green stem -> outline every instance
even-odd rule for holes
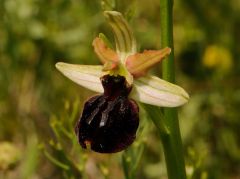
[[[186,179],[186,175],[185,168],[183,152],[181,137],[177,112],[177,108],[164,108],[163,112],[164,114],[163,122],[169,130],[169,135],[163,135],[162,136],[160,132],[161,140],[163,145],[166,163],[167,167],[168,177],[170,179]],[[160,0],[160,12],[161,34],[161,47],[170,47],[172,50],[171,54],[163,61],[162,74],[164,79],[173,83],[175,82],[174,63],[174,59],[173,36],[173,25],[172,18],[173,0]]]

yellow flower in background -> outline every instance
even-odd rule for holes
[[[20,153],[18,148],[13,144],[9,142],[1,142],[0,145],[0,171],[2,170],[6,170],[12,167],[13,166],[19,161],[20,157]]]
[[[227,72],[228,71],[232,68],[233,62],[232,56],[230,52],[227,48],[215,45],[210,45],[212,46],[208,46],[205,51],[203,57],[203,65],[209,68],[213,68],[218,69],[218,70]]]

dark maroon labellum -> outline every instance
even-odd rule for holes
[[[137,105],[135,101],[127,98],[131,90],[127,85],[126,79],[122,76],[116,76],[106,75],[101,78],[101,81],[105,92],[101,95],[97,95],[91,98],[85,103],[82,115],[76,126],[75,131],[78,137],[80,145],[84,148],[89,148],[95,152],[106,153],[111,153],[118,152],[127,148],[131,144],[132,144],[136,136],[136,132],[139,124],[139,110]]]

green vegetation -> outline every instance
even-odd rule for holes
[[[100,63],[93,51],[92,41],[101,31],[113,41],[112,31],[106,24],[102,14],[103,10],[116,10],[122,12],[129,21],[134,31],[138,44],[139,52],[143,49],[159,49],[165,46],[164,23],[161,18],[162,8],[159,4],[164,0],[133,1],[121,0],[61,0],[57,1],[23,0],[0,0],[0,152],[0,178],[57,178],[131,178],[151,179],[166,178],[167,174],[164,156],[164,150],[159,135],[159,130],[164,133],[165,128],[161,125],[162,113],[151,106],[140,105],[140,114],[141,118],[136,141],[128,150],[117,154],[103,155],[83,150],[78,144],[74,132],[74,127],[86,99],[95,93],[76,85],[62,76],[55,68],[55,62],[62,61],[69,63],[90,64]],[[240,115],[239,111],[240,101],[240,32],[240,5],[237,0],[229,1],[220,0],[214,1],[207,1],[188,0],[174,2],[173,15],[173,22],[175,70],[176,83],[188,91],[191,97],[189,103],[178,109],[187,178],[216,179],[227,178],[234,179],[240,177]],[[150,72],[172,81],[174,77],[168,77],[162,67],[166,69],[166,63],[156,67]],[[160,121],[150,120],[152,115],[157,115]],[[158,131],[153,122],[160,125]],[[164,114],[168,113],[165,108]]]

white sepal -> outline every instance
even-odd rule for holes
[[[189,97],[189,96],[184,89],[179,86],[176,85],[163,80],[155,76],[147,75],[145,76],[135,80],[134,81],[133,89],[130,97],[134,99],[143,103],[164,107],[175,107],[180,106],[184,104],[188,101]]]
[[[81,86],[82,86],[96,92],[103,93],[103,91],[104,91],[101,83],[100,78],[102,74],[102,70],[103,66],[99,65],[81,65],[71,64],[60,62],[59,61],[56,65],[56,68],[68,78]]]

